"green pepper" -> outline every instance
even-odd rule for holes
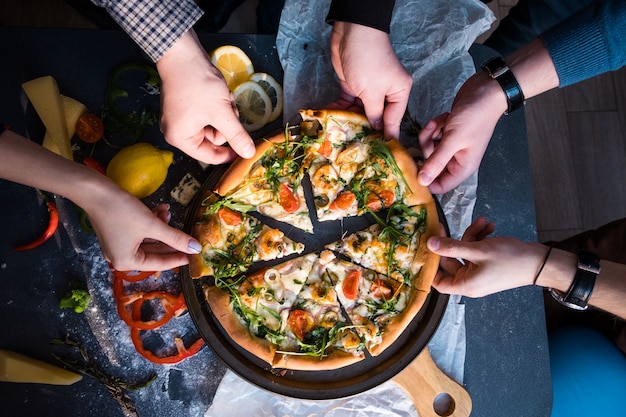
[[[137,71],[147,76],[146,85],[148,89],[158,90],[160,83],[160,78],[156,69],[149,65],[137,62],[133,62],[117,66],[110,75],[108,80],[103,113],[103,120],[109,133],[118,133],[127,139],[126,145],[134,143],[141,138],[147,129],[158,123],[159,117],[158,111],[151,110],[144,105],[139,111],[133,111],[129,113],[124,113],[120,107],[120,100],[128,98],[129,92],[120,86],[120,78],[123,73],[130,71]]]

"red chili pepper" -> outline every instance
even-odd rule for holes
[[[204,345],[203,339],[199,338],[187,348],[181,338],[177,337],[174,338],[174,343],[178,352],[169,356],[158,356],[144,347],[141,337],[141,330],[136,328],[131,328],[131,339],[137,351],[147,359],[156,364],[175,364],[199,352]]]
[[[52,201],[47,201],[47,207],[49,214],[49,220],[48,225],[45,231],[42,235],[32,242],[15,248],[15,251],[23,251],[35,248],[39,246],[49,239],[55,232],[58,226],[58,210],[55,203]]]
[[[94,169],[100,173],[104,175],[106,175],[106,171],[99,161],[92,157],[86,157],[82,160],[85,165],[90,167]]]

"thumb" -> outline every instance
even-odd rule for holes
[[[386,138],[394,138],[399,139],[400,133],[400,127],[405,111],[406,107],[406,103],[389,102],[385,108],[383,117],[384,119],[384,133]]]
[[[361,99],[366,115],[371,124],[373,129],[380,131],[383,129],[383,120],[384,100],[383,96],[378,97],[374,97],[362,95]]]
[[[451,238],[439,236],[430,237],[427,242],[428,249],[437,254],[443,257],[449,258],[466,259],[470,259],[474,253],[470,244]]]
[[[253,157],[255,153],[255,148],[254,143],[251,137],[241,124],[238,118],[230,121],[225,120],[218,124],[214,124],[215,129],[221,133],[234,151],[243,158],[247,159]]]
[[[445,169],[454,155],[451,149],[449,152],[443,141],[439,145],[434,151],[426,160],[424,164],[420,169],[418,176],[418,182],[424,186],[430,186],[434,179],[438,177]]]
[[[203,246],[196,239],[184,232],[159,221],[152,230],[152,238],[157,240],[177,251],[187,254],[197,254],[201,252]]]

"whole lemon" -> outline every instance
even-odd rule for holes
[[[122,149],[113,157],[108,165],[106,170],[107,176],[122,188],[138,198],[143,198],[153,193],[162,185],[166,178],[169,166],[173,163],[173,152],[159,149],[148,143],[138,143]]]

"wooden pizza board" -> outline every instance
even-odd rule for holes
[[[469,417],[472,407],[472,402],[468,392],[462,386],[442,372],[434,362],[426,347],[410,365],[392,379],[397,384],[405,390],[412,400],[417,412],[420,417],[439,417],[443,416],[460,417]]]

